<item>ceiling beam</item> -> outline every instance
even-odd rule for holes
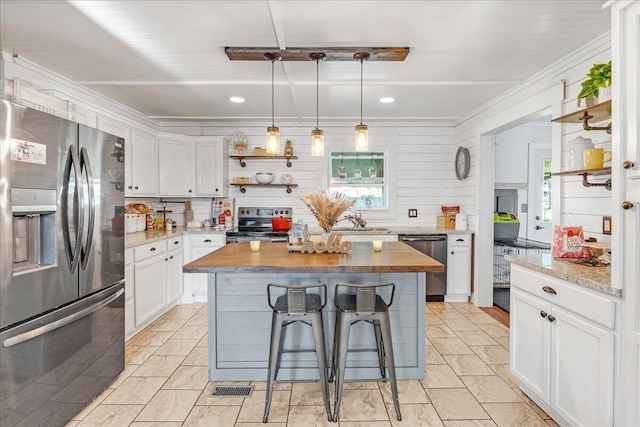
[[[370,55],[368,61],[404,61],[409,52],[409,47],[324,47],[302,48],[290,47],[285,49],[273,48],[241,47],[225,47],[225,52],[230,60],[257,61],[265,61],[265,53],[277,53],[281,55],[283,61],[310,61],[309,54],[317,52],[323,52],[326,56],[326,61],[354,61],[354,54],[358,52],[368,52]]]

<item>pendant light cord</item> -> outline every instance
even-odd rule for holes
[[[275,127],[274,116],[274,107],[275,103],[274,98],[274,71],[275,59],[273,59],[271,60],[272,68],[272,127]]]
[[[316,62],[317,67],[316,68],[316,130],[318,129],[319,121],[319,65],[320,59],[317,59]]]
[[[360,104],[361,110],[361,118],[360,125],[362,125],[363,109],[363,60],[365,59],[361,58],[360,60],[361,64],[361,80],[360,84],[361,88],[361,100]]]

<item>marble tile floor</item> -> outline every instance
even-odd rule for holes
[[[427,303],[427,316],[426,376],[424,380],[399,381],[399,397],[404,421],[397,422],[388,382],[346,383],[338,424],[326,421],[319,383],[280,383],[274,392],[268,425],[278,427],[336,426],[341,427],[396,427],[442,426],[451,427],[558,426],[549,416],[517,388],[517,384],[509,374],[509,329],[470,303]],[[256,382],[252,396],[247,398],[211,398],[211,393],[216,383],[207,381],[207,317],[205,304],[190,304],[176,307],[126,343],[126,369],[112,385],[69,423],[67,427],[107,426],[156,427],[201,426],[216,427],[256,427],[262,425],[266,382]]]

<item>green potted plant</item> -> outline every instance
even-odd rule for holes
[[[582,88],[577,98],[578,106],[580,106],[581,99],[585,99],[586,106],[588,107],[597,103],[601,90],[607,89],[608,91],[611,84],[611,60],[607,63],[594,64],[587,74],[587,79],[582,82]]]

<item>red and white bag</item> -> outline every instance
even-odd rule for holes
[[[582,226],[555,226],[552,249],[552,256],[555,258],[581,258],[583,251],[582,244],[585,243]]]

